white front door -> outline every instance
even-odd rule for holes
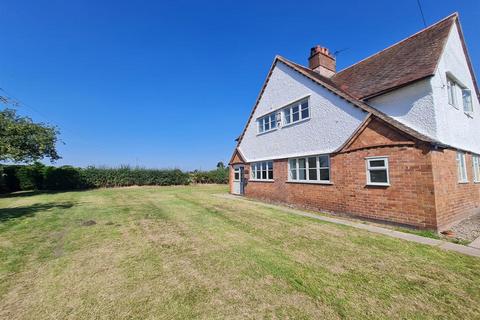
[[[235,165],[234,168],[233,188],[233,193],[239,195],[243,195],[244,193],[244,166],[242,165]]]

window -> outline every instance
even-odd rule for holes
[[[273,180],[273,161],[263,161],[265,162],[260,162],[252,163],[251,166],[251,180]]]
[[[234,169],[234,181],[240,181],[240,167],[239,169],[238,167]]]
[[[449,77],[447,75],[447,83],[448,99],[448,103],[453,106],[456,107],[457,107],[458,103],[457,102],[457,88],[458,86],[456,82]]]
[[[468,182],[466,167],[465,153],[463,152],[458,151],[456,156],[458,175],[458,182],[460,183],[464,183]]]
[[[480,156],[478,155],[473,155],[472,160],[473,164],[474,182],[479,183],[480,181]]]
[[[322,155],[320,156],[314,156],[302,158],[289,159],[289,181],[300,182],[313,182],[330,183],[330,160],[328,155]]]
[[[273,130],[277,128],[277,113],[272,113],[258,119],[259,131],[259,133],[267,132]]]
[[[447,75],[447,82],[448,100],[449,104],[456,108],[460,107],[461,102],[463,106],[463,111],[468,114],[473,114],[473,107],[471,91],[463,85],[458,82],[452,78],[452,76]]]
[[[388,157],[376,157],[372,158],[366,158],[367,170],[367,185],[371,185],[388,186],[389,184]]]
[[[462,96],[463,102],[464,112],[469,113],[473,113],[473,107],[471,94],[471,90],[467,89],[462,89]]]
[[[308,100],[304,100],[299,102],[298,102],[287,107],[283,109],[284,121],[286,125],[298,122],[302,120],[310,118],[310,114]]]

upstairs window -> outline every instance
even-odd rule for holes
[[[367,175],[367,185],[380,186],[386,186],[390,185],[389,178],[388,157],[373,157],[366,159]]]
[[[473,165],[474,181],[475,183],[479,183],[480,181],[480,156],[478,155],[473,155],[472,159]]]
[[[462,89],[462,95],[464,111],[465,112],[470,114],[473,113],[473,106],[472,101],[471,90],[467,89]]]
[[[259,133],[262,133],[277,129],[277,113],[272,113],[258,119],[258,123]]]
[[[301,101],[293,104],[287,107],[282,110],[284,118],[284,121],[285,125],[292,124],[309,118],[310,116],[310,112],[309,107],[308,100],[303,100]]]
[[[330,183],[330,160],[328,155],[322,155],[320,156],[316,156],[301,158],[289,159],[289,181]]]
[[[447,78],[447,83],[448,99],[448,103],[453,106],[456,107],[458,107],[457,96],[458,85],[457,84],[452,78],[448,77]]]
[[[465,153],[463,152],[458,151],[457,154],[456,158],[458,175],[458,182],[460,183],[464,183],[468,182],[468,179],[466,165]]]
[[[448,103],[458,109],[463,106],[463,111],[468,114],[473,114],[473,106],[472,99],[471,90],[467,88],[463,85],[458,82],[459,81],[454,80],[452,76],[447,75],[447,85],[448,99]]]
[[[265,161],[261,162],[251,163],[251,180],[255,180],[260,181],[264,180],[269,181],[273,181],[273,161]]]

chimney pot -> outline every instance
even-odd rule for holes
[[[331,54],[327,48],[318,45],[311,48],[309,60],[309,68],[317,72],[321,75],[326,77],[330,77],[334,75],[336,71],[336,61],[335,57]]]

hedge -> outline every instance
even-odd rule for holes
[[[157,169],[133,168],[126,166],[117,168],[95,167],[80,168],[69,166],[54,167],[52,166],[46,166],[40,163],[33,163],[35,164],[22,166],[16,165],[0,165],[0,192],[3,193],[25,190],[69,190],[93,188],[108,187],[118,187],[138,185],[138,186],[155,185],[161,186],[176,185],[186,185],[192,183],[228,183],[228,168],[220,168],[210,171],[195,171],[191,173],[187,173],[177,169]]]

